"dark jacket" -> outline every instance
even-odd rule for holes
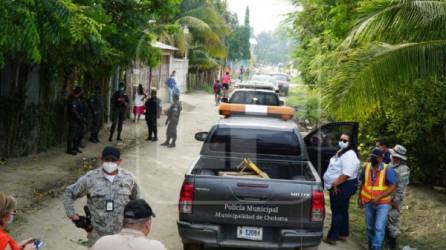
[[[156,117],[157,119],[160,118],[162,110],[161,103],[160,99],[151,97],[145,103],[145,108],[146,114],[145,112],[146,119]]]
[[[111,98],[111,102],[112,108],[121,110],[125,110],[127,107],[129,102],[129,98],[126,92],[124,91],[119,90],[115,92]]]
[[[81,104],[80,99],[72,95],[68,98],[67,105],[68,118],[70,123],[73,122],[82,122],[81,110]]]

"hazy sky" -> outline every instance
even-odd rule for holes
[[[244,22],[245,12],[246,6],[249,6],[250,12],[250,21],[251,25],[254,29],[255,35],[263,31],[270,31],[275,29],[285,17],[285,15],[293,10],[293,5],[287,0],[227,0],[228,6],[231,11],[237,13],[240,22]]]

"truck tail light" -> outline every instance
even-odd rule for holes
[[[184,213],[191,214],[192,212],[192,207],[194,192],[194,188],[193,184],[188,183],[184,183],[181,189],[180,197],[179,202],[179,211],[180,213]]]
[[[313,191],[312,193],[312,197],[311,216],[311,222],[323,222],[323,221],[325,217],[325,204],[324,193],[321,191]]]

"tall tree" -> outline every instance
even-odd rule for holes
[[[245,19],[244,24],[246,27],[250,27],[250,13],[249,6],[247,6],[245,12]]]

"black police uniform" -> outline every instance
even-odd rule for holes
[[[103,101],[101,96],[96,94],[89,98],[89,102],[88,102],[91,114],[90,141],[98,143],[99,141],[98,135],[102,126],[103,118]]]
[[[81,119],[81,123],[78,132],[77,136],[78,144],[81,147],[85,147],[85,145],[83,142],[83,140],[87,131],[88,125],[88,117],[86,99],[81,96],[82,97],[78,98],[79,108],[79,112]]]
[[[123,123],[124,122],[128,104],[129,102],[129,98],[125,90],[117,90],[113,95],[111,99],[112,117],[112,124],[110,134],[109,141],[112,141],[113,135],[117,125],[117,140],[121,140],[121,135]]]
[[[79,131],[82,125],[82,120],[80,112],[80,102],[79,98],[78,98],[73,95],[71,95],[68,100],[67,103],[68,118],[69,126],[67,142],[67,153],[71,154],[75,154],[78,152],[80,152],[79,147],[79,141],[78,137],[79,135]]]
[[[145,109],[146,111],[145,116],[148,127],[148,136],[147,140],[157,141],[158,140],[157,127],[157,119],[159,119],[161,114],[161,102],[158,98],[154,97],[150,97],[145,103]]]
[[[177,103],[172,104],[169,109],[167,113],[167,118],[166,122],[167,126],[166,135],[166,141],[163,145],[171,147],[175,147],[176,145],[177,133],[177,128],[180,116],[180,114],[182,110],[182,106],[180,102],[175,102]],[[172,140],[172,142],[169,141]]]

